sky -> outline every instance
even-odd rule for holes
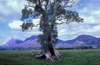
[[[86,34],[87,35],[92,35],[92,36],[100,38],[100,0],[80,0],[80,2],[76,5],[72,6],[74,7],[68,8],[67,8],[68,10],[77,11],[79,13],[80,17],[81,17],[85,20],[84,21],[83,23],[76,23],[74,22],[69,24],[70,26],[70,28],[67,24],[57,25],[58,29],[58,38],[65,41],[67,40],[71,40],[75,38],[80,35]],[[34,27],[33,30],[29,30],[25,32],[22,32],[20,26],[22,24],[22,20],[21,22],[20,19],[22,14],[21,11],[24,7],[23,3],[24,4],[26,4],[28,3],[24,0],[0,0],[0,45],[2,45],[8,41],[12,38],[24,40],[29,37],[33,35],[38,35],[43,33],[39,31],[39,25],[38,27]],[[39,19],[33,19],[33,23],[36,24],[39,22]]]

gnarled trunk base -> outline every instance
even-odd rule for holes
[[[35,58],[42,59],[48,59],[53,63],[57,61],[55,60],[59,60],[63,58],[62,57],[60,53],[54,48],[52,49],[47,50],[49,51],[44,51],[39,54],[35,53],[31,55],[35,57]],[[51,53],[51,51],[52,51],[52,52]]]

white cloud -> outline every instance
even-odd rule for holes
[[[38,19],[33,19],[33,23],[36,25],[40,23],[40,18],[36,18]]]
[[[100,37],[100,32],[99,34],[100,30],[99,27],[100,29],[100,24],[91,25],[90,23],[73,23],[69,25],[72,27],[66,27],[67,23],[66,25],[62,25],[58,26],[58,35],[59,39],[66,40],[68,40],[76,38],[77,36],[85,34],[90,35],[97,37]]]
[[[22,25],[22,21],[13,21],[13,22],[8,24],[11,29],[21,29],[20,25]]]
[[[5,38],[0,38],[0,45],[2,45],[9,41],[11,38],[9,37]],[[1,35],[0,34],[0,36],[1,36]]]
[[[78,15],[84,19],[84,22],[82,23],[72,23],[68,25],[72,26],[70,28],[66,25],[68,24],[63,24],[58,26],[58,35],[60,39],[64,40],[68,40],[73,39],[79,35],[85,34],[90,35],[97,37],[100,37],[100,32],[99,34],[100,30],[99,27],[100,29],[99,25],[100,27],[100,20],[99,22],[100,18],[100,15],[97,15],[100,13],[100,9],[99,11],[98,8],[94,9],[91,9],[89,4],[88,3],[86,7],[85,4],[83,8],[76,9],[78,8],[76,7],[71,9],[74,10],[78,10],[76,11],[80,14]],[[80,3],[81,7],[82,6],[84,5]],[[87,3],[87,2],[88,1],[84,2]]]
[[[0,44],[1,45],[5,44],[7,42],[11,39],[10,36],[9,38],[3,39],[3,40],[2,44]]]
[[[94,26],[93,29],[95,32],[100,32],[100,25],[96,25],[98,26]]]
[[[0,16],[1,14],[0,20],[1,22],[0,23],[6,23],[10,22],[14,20],[19,20],[21,17],[21,13],[22,15],[21,11],[24,7],[23,3],[24,4],[26,4],[28,3],[24,0],[0,0]]]
[[[84,23],[89,24],[96,24],[100,23],[100,21],[98,19],[99,17],[93,15],[87,16],[86,15],[84,16],[85,15],[81,16],[84,20]]]
[[[21,26],[23,22],[21,21],[14,21],[8,24],[11,29],[16,29],[20,30],[21,29],[20,24]],[[40,20],[39,18],[37,19],[33,19],[33,24],[35,24],[35,26],[38,24],[39,24]],[[33,30],[39,29],[39,25],[37,27],[34,27]]]
[[[91,14],[93,15],[97,15],[97,17],[100,12],[100,10],[96,10],[96,11]],[[99,16],[100,16],[100,15],[99,14]]]
[[[90,24],[88,23],[93,24],[100,24],[100,20],[99,22],[100,18],[100,14],[99,16],[100,12],[100,10],[98,9],[91,9],[91,8],[87,6],[88,7],[82,8],[84,9],[80,9],[78,10],[80,17],[82,17],[84,19],[84,23]]]
[[[21,12],[21,10],[24,6],[22,5],[28,3],[24,0],[3,0],[5,1],[1,1],[0,8],[1,8],[1,12],[6,15],[13,13],[14,11],[19,12]]]
[[[14,21],[8,24],[8,25],[11,29],[12,31],[10,33],[10,37],[15,38],[21,39],[24,40],[28,37],[32,36],[33,35],[38,35],[43,33],[39,31],[39,26],[37,27],[33,27],[33,29],[32,30],[28,30],[24,32],[21,31],[21,29],[20,24],[21,26],[23,22],[21,21]],[[36,26],[38,24],[40,19],[33,19],[33,22]]]

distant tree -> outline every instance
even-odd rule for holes
[[[97,46],[97,49],[99,49],[99,46]]]
[[[71,11],[66,9],[69,7],[73,7],[75,5],[73,4],[79,3],[75,0],[26,0],[28,3],[22,11],[22,16],[21,20],[24,21],[24,19],[29,18],[40,18],[40,23],[36,25],[35,25],[31,22],[23,22],[22,26],[21,24],[22,30],[23,31],[28,30],[30,27],[32,30],[32,27],[36,27],[36,26],[40,25],[40,29],[38,29],[44,33],[38,36],[38,43],[42,44],[41,45],[41,47],[44,51],[39,55],[34,56],[38,58],[43,58],[43,57],[47,59],[48,58],[53,62],[54,62],[54,58],[52,57],[56,57],[58,60],[62,58],[62,57],[58,51],[54,48],[54,44],[56,44],[58,39],[57,25],[59,25],[65,23],[68,25],[70,24],[68,23],[75,22],[83,22],[83,20],[78,14],[76,11]],[[59,23],[55,21],[57,21],[62,21]]]
[[[93,47],[91,46],[89,46],[89,49],[93,49]]]
[[[19,50],[22,50],[20,47]]]
[[[16,50],[14,47],[12,50]]]
[[[81,49],[89,49],[89,47],[87,46],[81,46]]]
[[[7,49],[3,48],[1,49],[0,50],[5,50]]]

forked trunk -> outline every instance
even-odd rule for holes
[[[44,37],[46,44],[46,45],[44,44],[44,45],[42,44],[43,45],[43,50],[44,50],[42,53],[39,54],[33,54],[34,57],[36,58],[40,58],[40,59],[48,59],[52,61],[52,63],[55,62],[56,60],[59,60],[62,59],[62,57],[59,52],[54,47],[52,42],[52,38],[53,38],[52,34],[55,34],[54,32],[51,31],[56,31],[54,30],[54,25],[53,24],[49,24],[48,18],[44,15],[45,18],[44,18],[44,21],[45,23],[44,23],[43,37]],[[56,33],[57,34],[57,33]]]

